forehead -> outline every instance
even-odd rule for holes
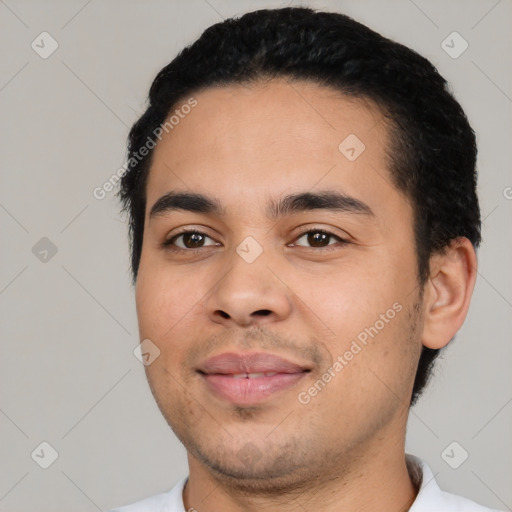
[[[161,195],[175,189],[215,195],[229,208],[255,206],[261,203],[261,198],[321,188],[337,190],[345,194],[363,199],[371,206],[392,201],[404,202],[404,198],[392,185],[387,163],[389,146],[388,127],[379,108],[372,101],[344,96],[338,91],[311,83],[274,80],[264,83],[207,88],[194,94],[197,105],[166,133],[155,148],[147,188],[147,200],[148,210]],[[173,107],[173,111],[181,107],[179,103]]]

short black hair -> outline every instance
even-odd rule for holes
[[[249,84],[274,78],[313,82],[336,90],[347,96],[372,100],[386,118],[391,145],[387,155],[390,175],[395,186],[412,203],[419,286],[421,290],[429,275],[430,255],[444,250],[454,238],[467,237],[476,249],[481,241],[480,211],[476,190],[476,144],[475,135],[462,108],[452,95],[447,82],[430,62],[413,50],[382,36],[364,25],[343,14],[317,11],[310,8],[262,9],[223,21],[207,28],[195,42],[184,49],[158,73],[150,88],[148,108],[131,129],[128,138],[128,169],[122,177],[119,194],[125,211],[129,214],[132,278],[136,282],[142,247],[146,201],[146,185],[153,152],[151,148],[143,158],[139,154],[180,101],[205,88],[235,84]],[[417,370],[411,401],[413,406],[429,379],[438,350],[423,347]]]

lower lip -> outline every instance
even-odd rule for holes
[[[211,390],[219,397],[238,405],[251,405],[258,404],[277,392],[287,389],[293,386],[301,379],[305,376],[307,372],[301,372],[299,373],[279,373],[273,376],[267,376],[255,378],[234,378],[231,376],[220,374],[214,374],[202,375]]]

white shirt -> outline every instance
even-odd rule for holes
[[[499,512],[498,510],[485,507],[463,497],[446,492],[440,489],[429,466],[424,461],[410,454],[406,454],[406,458],[412,478],[416,486],[420,485],[419,491],[415,500],[408,512]],[[183,477],[170,491],[150,497],[130,505],[112,510],[109,512],[186,512],[183,501],[182,492],[188,477]]]

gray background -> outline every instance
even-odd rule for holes
[[[2,243],[0,277],[1,336],[0,373],[0,511],[85,511],[104,510],[168,489],[187,472],[185,452],[161,416],[147,386],[142,366],[132,353],[139,340],[129,270],[126,223],[112,192],[103,200],[94,199],[92,191],[114,174],[124,161],[127,130],[143,111],[148,88],[156,73],[209,25],[230,16],[260,7],[280,7],[293,2],[197,0],[186,1],[0,1],[0,45],[1,168],[0,219]],[[449,1],[374,1],[310,1],[301,4],[346,13],[427,56],[450,82],[478,135],[481,203],[484,241],[479,253],[479,273],[472,305],[465,325],[440,362],[434,382],[411,413],[406,449],[428,461],[443,488],[500,509],[512,508],[511,373],[512,283],[511,176],[510,167],[512,128],[511,30],[512,4],[511,0]],[[43,60],[30,45],[45,30],[60,44],[54,54]],[[440,45],[455,30],[470,44],[467,50],[455,60]],[[51,462],[51,451],[39,444],[46,440],[60,455],[47,470],[38,465]],[[47,246],[50,239],[58,252],[41,253]],[[465,449],[470,457],[456,469],[451,468],[463,459]]]

